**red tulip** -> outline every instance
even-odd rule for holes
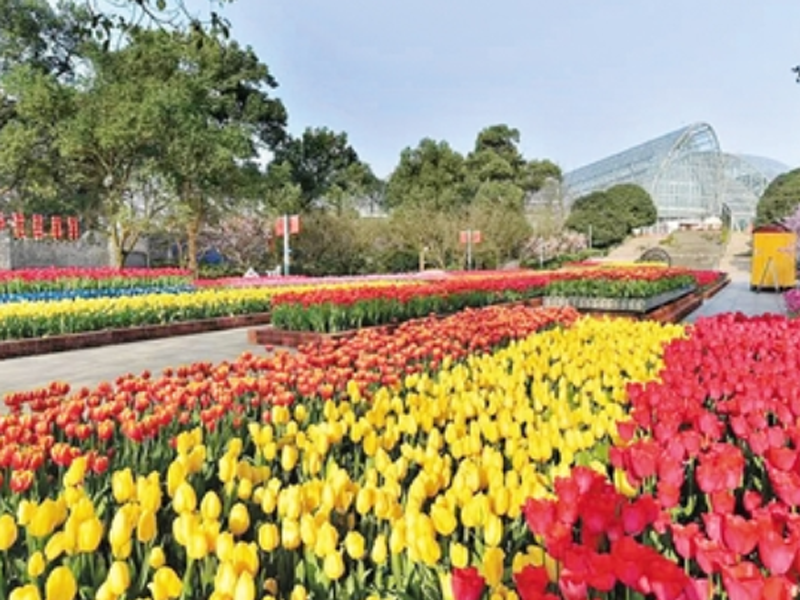
[[[451,586],[454,600],[479,600],[483,593],[485,586],[485,580],[474,566],[466,568],[456,568],[452,570]]]
[[[722,572],[722,577],[723,585],[727,593],[730,600],[763,600],[762,592],[765,582],[763,576],[753,564],[749,562],[743,562],[735,566],[727,567],[723,567]]]
[[[798,544],[797,540],[789,540],[785,539],[776,532],[769,529],[761,531],[758,537],[758,543],[759,557],[766,568],[774,575],[784,575],[791,568],[798,550]]]
[[[736,515],[725,515],[722,519],[722,537],[725,545],[736,554],[744,556],[752,552],[758,543],[759,539],[758,523],[755,521],[747,520],[740,516]]]
[[[546,593],[547,587],[549,583],[549,577],[547,571],[544,567],[538,567],[531,565],[526,565],[523,570],[513,575],[514,582],[519,596],[522,600],[540,600]]]

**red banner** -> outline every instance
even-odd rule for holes
[[[44,217],[40,214],[34,214],[32,217],[32,226],[33,238],[36,240],[42,240],[44,237]]]
[[[466,231],[461,231],[459,234],[459,239],[461,244],[465,245],[469,243],[471,238],[471,244],[477,244],[481,243],[482,239],[481,231],[477,230],[468,230]]]
[[[289,234],[291,235],[298,234],[300,230],[300,222],[299,215],[291,215],[288,220],[289,222]],[[284,233],[284,217],[280,217],[276,219],[275,228],[276,236],[283,237]]]
[[[20,239],[25,237],[25,216],[21,213],[14,213],[12,217],[13,221],[13,229],[14,237]]]
[[[77,217],[67,217],[68,235],[68,240],[77,240],[79,237],[79,223]]]
[[[59,216],[52,216],[50,222],[50,234],[53,240],[60,240],[63,235],[62,218]]]

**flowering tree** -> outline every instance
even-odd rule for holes
[[[268,255],[269,247],[273,237],[270,220],[257,215],[239,214],[231,214],[221,218],[218,222],[212,225],[206,225],[201,231],[198,245],[201,254],[214,251],[223,256],[225,260],[240,268],[264,266]]]

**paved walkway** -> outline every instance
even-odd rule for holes
[[[0,399],[5,392],[32,390],[54,381],[68,382],[74,390],[84,386],[92,387],[103,381],[112,381],[121,375],[129,373],[137,375],[148,369],[154,375],[160,374],[164,368],[181,366],[199,362],[219,363],[225,360],[233,361],[246,351],[255,352],[266,352],[262,346],[247,344],[247,328],[236,329],[162,339],[11,359],[0,360]]]
[[[750,234],[733,231],[725,252],[720,261],[720,270],[727,272],[731,279],[731,283],[721,292],[705,303],[687,318],[686,322],[693,322],[700,318],[726,312],[741,312],[747,315],[754,316],[767,313],[774,313],[785,314],[786,309],[782,294],[770,291],[757,292],[750,289],[750,268],[751,264],[749,254]]]

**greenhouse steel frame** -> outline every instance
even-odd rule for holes
[[[650,193],[656,205],[660,221],[699,221],[712,217],[719,217],[724,213],[736,224],[752,222],[758,200],[769,183],[780,174],[789,170],[787,166],[771,159],[756,156],[727,154],[723,152],[713,128],[707,123],[695,123],[566,174],[564,178],[565,199],[568,206],[576,199],[596,191],[601,191],[622,183],[636,183]]]

